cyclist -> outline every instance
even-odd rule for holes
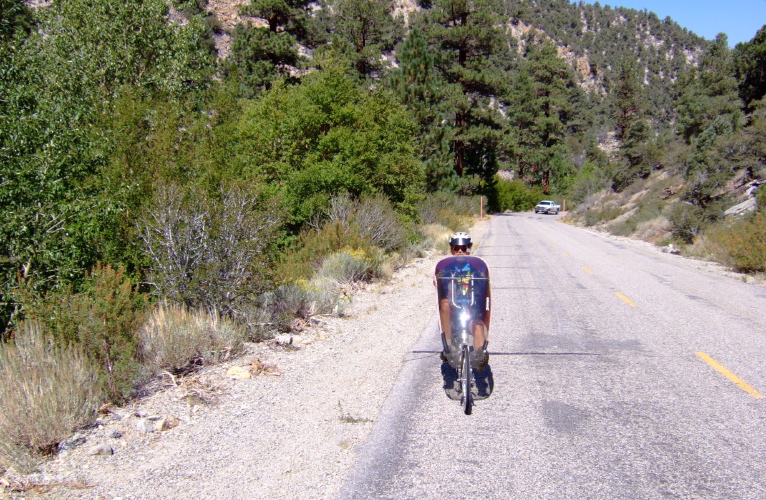
[[[451,255],[437,263],[434,274],[434,281],[439,299],[439,312],[443,350],[441,360],[449,363],[452,343],[452,323],[460,318],[453,316],[457,313],[469,316],[467,327],[473,334],[475,351],[480,354],[478,366],[473,366],[481,372],[487,364],[489,356],[486,351],[490,318],[490,300],[489,271],[483,260],[477,257],[470,256],[472,241],[470,235],[462,231],[452,235],[449,242]],[[470,288],[470,300],[461,305],[459,310],[456,306],[455,292],[450,293],[449,286],[457,290]]]

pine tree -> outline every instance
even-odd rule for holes
[[[641,79],[640,81],[639,70],[635,61],[629,60],[624,60],[620,68],[618,75],[618,79],[614,93],[614,107],[615,125],[618,139],[623,140],[626,138],[627,132],[633,123],[641,117],[644,106],[642,96]]]
[[[450,150],[450,140],[453,129],[447,122],[445,111],[442,106],[444,82],[435,71],[434,60],[419,29],[414,28],[400,48],[399,66],[392,73],[390,78],[392,85],[397,91],[404,104],[412,111],[419,125],[418,142],[419,156],[426,166],[427,184],[429,191],[455,191],[459,186],[457,176],[452,164]]]
[[[497,169],[497,149],[504,125],[503,117],[492,105],[493,100],[506,92],[507,73],[512,67],[514,56],[506,35],[495,25],[500,7],[494,0],[435,0],[416,22],[421,28],[430,50],[434,53],[436,67],[444,81],[444,105],[454,131],[450,139],[455,171],[459,177],[476,175],[485,182],[490,181]]]
[[[335,0],[333,5],[332,30],[342,40],[349,44],[354,55],[354,66],[363,77],[368,77],[374,72],[382,69],[381,54],[385,51],[394,49],[395,44],[403,37],[403,27],[400,20],[392,17],[393,5],[392,0]]]
[[[232,59],[236,74],[240,79],[244,95],[250,97],[263,87],[268,87],[275,78],[290,74],[291,69],[298,65],[300,59],[298,51],[298,36],[304,32],[305,11],[309,3],[307,0],[251,0],[250,4],[242,8],[243,14],[263,19],[268,23],[268,27],[256,27],[250,24],[240,24],[235,27],[232,45]]]
[[[766,95],[766,24],[756,34],[750,42],[736,44],[734,52],[734,59],[736,75],[739,82],[739,94],[747,106],[762,98]]]
[[[703,54],[698,67],[691,70],[680,78],[677,84],[678,128],[683,137],[690,143],[713,123],[720,116],[725,117],[734,130],[739,127],[742,116],[741,111],[742,103],[738,96],[737,82],[734,76],[733,62],[726,35],[721,33]]]
[[[549,194],[554,158],[558,155],[564,157],[568,149],[565,142],[565,125],[561,118],[567,113],[569,92],[567,85],[571,80],[565,62],[558,57],[556,48],[550,41],[539,44],[529,44],[525,71],[529,77],[523,77],[524,71],[520,74],[521,82],[517,82],[517,87],[520,91],[521,102],[515,103],[515,110],[523,119],[531,124],[515,122],[514,126],[518,129],[524,126],[527,130],[518,132],[522,139],[519,149],[529,166],[529,174],[542,185],[544,193]]]

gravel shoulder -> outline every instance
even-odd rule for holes
[[[396,272],[389,282],[372,284],[355,293],[343,316],[314,318],[308,330],[292,337],[292,345],[253,344],[246,355],[228,364],[212,367],[186,379],[163,378],[161,390],[124,408],[111,408],[101,415],[96,425],[75,435],[70,449],[43,465],[40,473],[26,479],[42,487],[26,492],[22,497],[34,497],[38,492],[47,498],[88,499],[234,498],[335,499],[353,465],[359,444],[367,438],[411,348],[425,332],[436,311],[432,280],[433,267],[442,254],[418,259]],[[490,223],[486,218],[472,228],[474,240],[480,242]],[[251,378],[233,378],[229,371],[240,366]]]

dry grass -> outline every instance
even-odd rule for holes
[[[652,219],[638,224],[634,233],[633,232],[633,237],[652,243],[657,243],[665,240],[671,237],[673,226],[671,222],[664,216],[659,216]]]
[[[14,466],[19,471],[30,471],[36,466],[36,457],[53,452],[59,443],[70,436],[72,432],[92,422],[102,402],[101,386],[96,368],[79,347],[57,345],[37,323],[25,323],[17,334],[15,345],[0,345],[0,464],[4,467]]]
[[[438,252],[447,254],[449,250],[449,238],[452,233],[449,227],[439,224],[423,224],[417,226],[416,231],[424,240],[424,246],[436,248]]]
[[[161,305],[154,309],[145,325],[139,330],[140,357],[154,374],[164,370],[176,373],[184,371],[199,365],[220,363],[244,351],[245,332],[233,322],[216,314],[203,311],[191,311],[183,307],[165,305]]]

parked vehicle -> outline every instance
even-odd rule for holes
[[[549,213],[558,214],[561,207],[553,201],[549,200],[543,200],[536,205],[534,209],[534,213],[540,213],[551,214]]]

